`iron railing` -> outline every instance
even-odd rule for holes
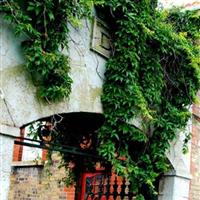
[[[131,185],[128,180],[124,178],[124,179],[120,177],[115,175],[103,174],[97,174],[93,176],[91,176],[86,178],[86,190],[84,194],[84,200],[120,200],[124,199],[131,200],[136,199],[134,198],[134,194],[135,193],[131,192],[130,187]]]

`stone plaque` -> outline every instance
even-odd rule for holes
[[[111,54],[111,39],[109,31],[109,28],[107,24],[103,21],[97,18],[94,18],[93,29],[92,35],[91,48],[94,51],[107,58],[109,58]]]

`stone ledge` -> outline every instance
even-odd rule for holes
[[[37,166],[35,167],[39,166],[43,167],[44,166],[44,162],[40,160],[36,161],[18,161],[12,162],[11,166],[14,167],[28,167]]]
[[[20,131],[19,127],[14,127],[3,124],[0,124],[0,133],[5,134],[9,136],[9,135],[12,136],[20,136]]]
[[[165,177],[175,177],[185,179],[191,180],[192,178],[192,176],[189,172],[179,171],[180,172],[173,170],[164,174]]]

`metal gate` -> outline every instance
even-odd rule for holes
[[[134,199],[134,193],[130,191],[130,184],[127,180],[113,174],[99,173],[87,173],[83,175],[82,183],[81,200],[119,200],[123,199],[132,200]]]

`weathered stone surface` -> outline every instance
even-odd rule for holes
[[[160,194],[158,200],[188,200],[189,188],[188,186],[190,182],[190,179],[187,179],[187,178],[175,175],[167,175],[169,176],[165,176],[162,180],[161,178],[160,185]]]
[[[14,120],[15,126],[19,127],[30,122],[46,116],[58,113],[77,112],[81,111],[90,112],[102,112],[102,109],[100,101],[100,96],[102,85],[102,79],[104,71],[105,59],[90,50],[90,44],[91,24],[87,21],[83,19],[83,25],[81,29],[77,30],[71,27],[70,28],[69,50],[64,49],[63,52],[70,56],[71,68],[70,76],[73,78],[72,92],[70,98],[58,103],[44,103],[36,96],[36,88],[31,80],[31,76],[27,73],[22,64],[24,62],[18,39],[14,37],[12,28],[8,26],[5,22],[1,20],[1,25],[6,28],[1,33],[1,38],[3,42],[1,44],[1,78],[0,87],[4,94],[5,98],[5,102],[0,101],[5,112],[0,115],[0,122],[4,124],[13,125],[11,118]],[[8,106],[11,114],[8,114],[4,104],[6,103]]]
[[[0,199],[3,200],[8,200],[8,194],[10,183],[9,176],[10,176],[12,159],[13,146],[14,140],[11,138],[0,135]]]
[[[165,174],[160,181],[159,188],[159,196],[158,200],[188,200],[189,196],[189,192],[191,176],[190,171],[190,159],[191,153],[190,146],[191,148],[191,143],[187,144],[189,145],[189,151],[187,154],[183,154],[182,150],[183,146],[184,134],[182,131],[177,137],[175,141],[171,143],[171,147],[168,153],[167,152],[167,156],[170,162],[172,170]],[[189,121],[186,131],[190,132],[191,130],[191,121]]]

